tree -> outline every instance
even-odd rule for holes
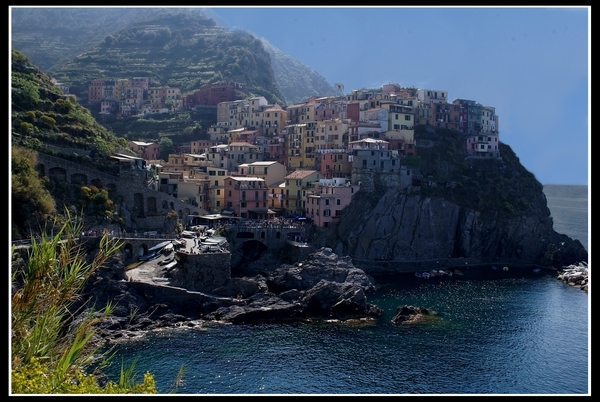
[[[159,142],[160,152],[160,156],[162,160],[167,161],[168,161],[168,158],[169,154],[173,152],[173,142],[170,138],[166,137],[162,137]]]
[[[173,108],[175,104],[175,101],[172,99],[168,99],[165,101],[165,105],[169,110],[171,113],[173,110]]]
[[[53,215],[56,211],[55,203],[50,193],[45,187],[43,182],[35,168],[37,157],[37,152],[23,147],[13,146],[11,149],[11,206],[11,217],[14,236],[21,237],[26,234],[15,232],[27,225],[27,223],[33,224],[37,221],[45,221],[47,217]]]

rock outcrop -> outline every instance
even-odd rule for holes
[[[395,325],[403,324],[402,325],[418,323],[424,320],[424,317],[428,317],[436,314],[424,307],[402,306],[397,307],[395,316],[391,319],[391,323]]]
[[[589,284],[589,276],[588,267],[586,263],[582,262],[578,264],[572,264],[568,266],[564,266],[560,272],[557,278],[563,282],[572,286],[578,287],[583,290],[587,292]]]
[[[367,260],[372,261],[382,260],[415,261],[453,257],[475,258],[482,261],[509,260],[520,263],[559,267],[581,261],[587,261],[587,252],[580,241],[554,231],[552,219],[547,208],[540,208],[537,213],[523,214],[508,214],[501,211],[488,211],[484,213],[465,208],[442,198],[429,198],[391,188],[385,191],[374,205],[368,197],[357,195],[344,214],[335,233],[330,232],[316,239],[316,246],[329,246],[338,254],[350,256],[355,261]]]
[[[237,323],[311,319],[345,319],[367,317],[379,317],[382,313],[379,308],[368,303],[366,294],[375,290],[375,281],[361,270],[354,266],[349,257],[340,257],[329,249],[324,248],[311,254],[302,262],[291,265],[284,264],[271,273],[266,282],[268,291],[262,294],[258,293],[245,300],[240,305],[223,307],[206,316],[210,319],[221,320]]]
[[[261,275],[251,278],[230,278],[225,284],[206,293],[168,286],[126,281],[121,278],[124,266],[118,263],[118,255],[112,260],[115,264],[98,272],[88,283],[84,291],[90,305],[101,306],[111,301],[114,306],[113,315],[98,325],[98,337],[107,341],[120,341],[138,336],[142,332],[164,327],[183,326],[194,326],[197,322],[212,321],[236,323],[281,322],[291,321],[375,319],[382,315],[382,309],[368,302],[367,294],[376,290],[375,280],[353,265],[349,257],[340,257],[329,249],[323,248],[309,255],[306,260],[292,265],[283,264],[267,277]]]

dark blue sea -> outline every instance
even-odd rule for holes
[[[145,370],[153,373],[160,393],[233,395],[280,394],[314,394],[337,395],[345,394],[482,395],[590,395],[590,339],[589,302],[591,294],[558,281],[553,273],[511,268],[510,272],[479,270],[465,270],[465,275],[426,280],[409,275],[398,277],[375,277],[380,286],[376,294],[368,295],[370,302],[384,309],[385,315],[373,324],[305,324],[224,325],[206,324],[200,329],[170,330],[152,335],[142,340],[120,346],[109,375],[115,376],[123,363],[127,365],[135,360],[138,381]],[[546,186],[544,189],[557,231],[578,239],[588,248],[588,217],[587,186]],[[399,305],[423,306],[435,312],[427,321],[416,324],[393,326],[390,321]],[[173,387],[181,368],[183,370],[179,387]]]

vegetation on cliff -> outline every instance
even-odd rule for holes
[[[251,94],[263,96],[271,103],[284,103],[271,66],[270,57],[264,48],[261,41],[251,34],[241,31],[232,31],[218,26],[215,21],[199,12],[194,13],[186,10],[164,9],[158,16],[135,22],[123,30],[107,35],[102,43],[86,51],[52,72],[54,77],[67,84],[80,96],[85,97],[90,80],[101,78],[129,78],[143,76],[150,77],[152,87],[179,87],[183,93],[198,89],[204,85],[216,82],[234,80],[246,83]]]
[[[14,48],[19,49],[44,71],[53,74],[78,56],[92,48],[108,41],[113,41],[120,36],[120,32],[136,23],[157,17],[155,27],[157,33],[161,15],[174,11],[176,9],[146,7],[138,8],[102,8],[13,8],[12,13],[12,43]],[[287,105],[297,102],[309,96],[316,95],[322,96],[334,93],[333,89],[324,77],[300,62],[284,54],[264,40],[260,39],[270,57],[270,61],[281,96],[275,94]],[[197,84],[209,82],[219,71],[210,72],[210,52],[206,52],[207,62],[200,62],[206,55],[194,47],[179,54],[169,45],[169,54],[175,58],[179,56],[187,58],[190,52],[199,59],[187,82]],[[211,17],[215,14],[210,9],[194,8],[181,8],[177,10],[192,16],[198,15]],[[239,49],[235,47],[227,51],[233,53],[241,50],[238,58],[242,59],[244,53],[253,52],[253,49]],[[254,92],[271,100],[269,96],[264,95],[263,89],[272,92],[267,88],[257,88]],[[182,31],[182,39],[194,29],[194,24]],[[205,78],[198,82],[200,69],[206,67]],[[216,43],[220,49],[225,49],[226,42]],[[182,64],[188,61],[177,62],[174,58],[170,64]],[[160,51],[164,53],[163,44],[159,44]],[[162,73],[158,73],[161,79],[166,78]],[[210,40],[219,41],[220,37],[215,37]],[[220,74],[227,78],[226,70]],[[188,89],[198,89],[199,85]],[[137,59],[133,59],[134,63],[139,64]],[[272,85],[268,79],[265,84]],[[127,60],[120,59],[121,64]],[[153,34],[147,33],[146,38]],[[226,60],[222,65],[227,66]],[[102,49],[108,49],[105,45]]]
[[[97,217],[101,219],[112,216],[113,204],[105,190],[95,188],[91,185],[87,190],[74,187],[66,182],[52,181],[41,177],[36,169],[37,151],[54,155],[113,174],[118,168],[106,158],[115,151],[126,152],[129,147],[126,140],[119,138],[96,122],[87,109],[78,104],[72,97],[64,96],[47,75],[31,64],[28,58],[17,50],[12,50],[11,90],[12,94],[11,111],[11,204],[19,208],[11,208],[12,230],[11,236],[15,239],[27,237],[33,233],[39,233],[54,216],[56,212],[66,206],[86,213],[87,217]]]
[[[128,145],[126,140],[118,138],[95,120],[87,109],[81,106],[72,96],[64,95],[46,74],[32,64],[26,56],[13,48],[11,56],[11,133],[13,145],[20,145],[37,150],[43,147],[68,148],[71,153],[80,149],[80,154],[91,153],[95,157],[102,158],[107,156],[118,149],[127,149]],[[90,158],[85,162],[93,162]]]
[[[507,144],[499,143],[500,158],[469,158],[465,147],[466,135],[455,130],[437,129],[431,132],[419,126],[415,132],[415,140],[419,143],[428,145],[418,147],[417,157],[410,159],[408,163],[417,168],[421,176],[421,195],[427,197],[439,196],[460,206],[485,213],[487,211],[503,211],[509,214],[538,214],[549,215],[542,184],[533,175],[522,166],[517,156]]]

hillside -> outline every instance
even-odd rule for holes
[[[36,150],[52,147],[54,149],[66,148],[66,155],[72,154],[74,150],[79,150],[78,154],[88,156],[84,158],[88,163],[94,158],[104,158],[116,150],[128,149],[128,144],[124,139],[118,138],[95,120],[88,109],[81,106],[72,96],[64,95],[48,76],[37,67],[33,65],[27,57],[17,50],[12,49],[11,57],[11,90],[12,94],[11,111],[11,131],[12,145],[20,145]]]
[[[71,91],[79,96],[87,91],[85,78],[98,78],[93,68],[98,68],[107,74],[124,69],[136,74],[146,74],[154,78],[155,85],[179,86],[183,90],[192,90],[220,78],[248,78],[239,71],[244,70],[256,81],[250,89],[272,101],[278,99],[280,104],[291,104],[313,95],[327,95],[333,93],[333,88],[322,76],[302,63],[286,55],[268,43],[267,39],[260,39],[269,55],[269,66],[262,74],[267,59],[250,38],[256,36],[248,32],[233,32],[221,27],[209,17],[216,15],[209,9],[195,8],[168,9],[164,8],[13,8],[12,13],[12,46],[28,56],[32,62],[50,75],[57,77],[73,86]],[[198,18],[196,22],[175,28],[161,18],[174,13],[184,14],[192,20]],[[86,63],[80,56],[89,51],[88,60],[94,60],[91,72],[82,70],[81,74],[76,71]],[[140,46],[139,54],[134,57],[122,57],[123,53]],[[214,48],[222,51],[219,55],[227,57],[218,64],[214,57]],[[147,61],[152,63],[145,72],[140,72],[140,65]],[[181,73],[176,70],[190,63],[189,73]],[[173,40],[168,40],[166,30],[160,28],[165,23]],[[272,68],[274,81],[267,76]],[[256,58],[256,69],[252,64],[253,54]],[[234,40],[235,35],[246,39]],[[153,20],[144,25],[149,18]],[[251,46],[246,48],[244,42]]]
[[[78,96],[86,96],[88,83],[93,79],[105,77],[126,78],[141,76],[150,77],[152,87],[179,87],[183,93],[191,91],[213,82],[233,80],[246,82],[251,95],[263,96],[271,103],[284,103],[271,66],[270,57],[258,39],[247,33],[240,31],[233,31],[217,26],[216,22],[200,13],[163,10],[162,14],[132,24],[124,30],[107,36],[101,44],[81,54],[68,63],[54,70],[52,74],[57,79],[69,85]]]
[[[103,220],[112,217],[114,204],[108,197],[106,190],[95,188],[76,188],[60,181],[48,181],[39,176],[36,164],[37,152],[55,155],[86,166],[111,173],[118,172],[118,166],[111,164],[107,156],[116,151],[129,152],[126,140],[117,137],[95,121],[88,110],[77,103],[74,97],[63,95],[48,76],[30,62],[28,58],[17,50],[12,50],[11,69],[11,215],[11,238],[16,239],[28,237],[58,223],[54,218],[66,207],[74,213],[85,212],[87,218]]]
[[[113,8],[107,7],[85,8],[62,8],[48,7],[44,8],[26,7],[16,7],[11,9],[11,39],[13,48],[19,50],[29,58],[32,63],[47,73],[51,73],[55,68],[66,63],[78,55],[103,41],[106,36],[123,29],[135,21],[145,19],[157,13],[160,9],[146,8]]]

